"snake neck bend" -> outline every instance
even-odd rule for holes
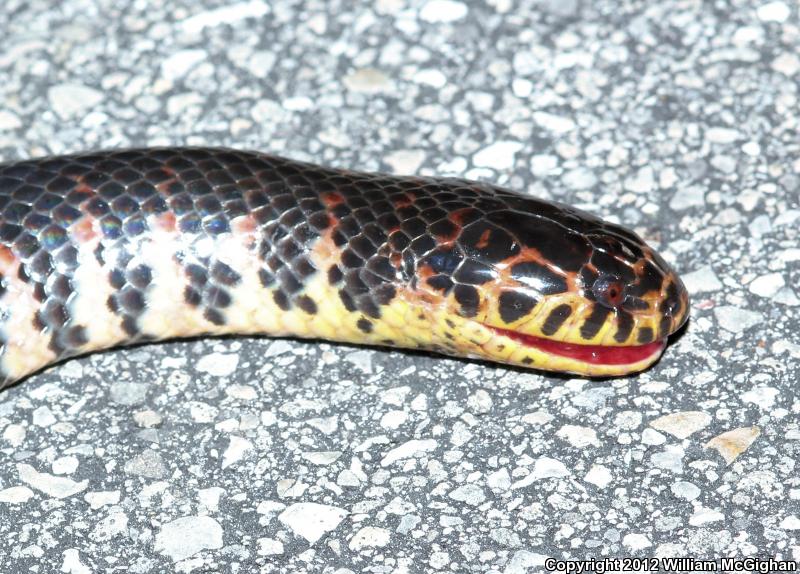
[[[572,337],[578,328],[588,344],[638,345],[659,343],[659,351],[638,356],[631,366],[640,368],[658,358],[663,339],[683,322],[687,300],[678,279],[634,235],[612,229],[611,244],[620,241],[633,259],[619,269],[635,268],[637,309],[615,311],[618,320],[576,291],[582,284],[578,272],[598,275],[602,257],[614,262],[605,243],[600,249],[589,238],[605,224],[587,214],[478,183],[452,179],[389,176],[332,169],[253,152],[208,148],[156,148],[103,152],[0,164],[0,388],[65,357],[134,342],[207,334],[256,333],[428,349],[550,369],[583,371],[584,361],[526,347],[497,329],[526,323],[523,336]],[[623,366],[599,366],[587,371],[599,374],[624,372]],[[538,280],[536,298],[505,287],[518,289]],[[516,236],[529,238],[527,247],[507,230],[524,221]],[[526,278],[513,275],[525,266]]]

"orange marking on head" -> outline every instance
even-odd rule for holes
[[[330,208],[338,205],[344,202],[343,196],[337,192],[325,192],[320,195],[322,202],[326,207]]]
[[[397,209],[401,209],[410,206],[414,204],[417,198],[415,194],[410,192],[405,192],[405,198],[398,199],[394,201],[394,204]]]
[[[98,235],[94,227],[94,220],[87,216],[85,216],[76,223],[71,226],[70,233],[77,238],[80,242],[85,243],[95,239]]]
[[[232,222],[232,229],[237,233],[253,233],[256,229],[257,223],[253,215],[248,214],[235,218]]]
[[[4,274],[8,274],[19,262],[11,250],[11,249],[3,245],[0,245],[0,271]]]
[[[166,211],[156,216],[155,221],[155,227],[163,231],[172,232],[176,230],[176,217],[174,213],[170,211]]]
[[[448,215],[448,219],[459,226],[462,226],[464,222],[464,216],[473,211],[473,208],[467,207],[454,211]]]
[[[486,248],[489,244],[491,236],[491,229],[485,229],[478,240],[476,246],[481,249]]]

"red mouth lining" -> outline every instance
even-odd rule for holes
[[[662,351],[666,345],[666,340],[660,340],[642,345],[630,346],[607,346],[591,344],[577,344],[557,341],[486,325],[496,333],[510,338],[527,346],[536,348],[548,353],[573,359],[586,363],[601,365],[623,365],[636,363],[645,360]]]

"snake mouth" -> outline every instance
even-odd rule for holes
[[[593,365],[612,366],[632,365],[646,361],[652,362],[660,355],[666,346],[666,339],[658,340],[647,344],[627,346],[610,346],[562,342],[487,325],[495,333],[509,338],[525,346],[533,348],[548,354],[555,355]]]

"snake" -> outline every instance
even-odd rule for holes
[[[532,197],[489,183],[450,177],[401,176],[327,167],[258,152],[225,148],[165,147],[109,150],[0,163],[0,389],[67,358],[125,344],[210,335],[264,335],[412,349],[590,377],[621,376],[646,369],[661,357],[669,338],[688,318],[689,298],[682,280],[660,255],[632,231],[565,204]]]

